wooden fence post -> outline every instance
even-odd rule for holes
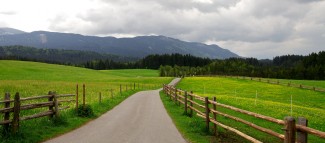
[[[206,131],[209,132],[209,121],[210,123],[209,112],[210,112],[209,109],[209,104],[208,97],[205,97],[205,110],[206,124]]]
[[[299,129],[297,132],[297,142],[300,143],[307,143],[307,139],[308,133],[300,131]],[[308,120],[306,118],[302,117],[298,117],[298,122],[297,124],[304,126],[306,126],[307,128],[308,124]]]
[[[177,93],[177,88],[175,87],[174,94],[175,102],[177,106],[177,98],[178,100]]]
[[[212,124],[214,125],[214,133],[217,137],[217,125],[216,124]],[[217,114],[215,113],[213,113],[213,117],[216,122],[217,122]],[[213,110],[217,111],[215,110],[218,110],[216,108],[216,104],[213,104]],[[216,97],[213,97],[213,101],[217,102],[216,101]]]
[[[55,91],[53,94],[54,103],[55,109],[54,113],[55,111],[55,117],[58,118],[59,116],[59,110],[57,97]]]
[[[47,94],[51,96],[48,98],[49,103],[50,102],[52,101],[53,103],[53,97],[54,99],[53,94],[53,92],[52,91],[48,91],[50,92]],[[54,108],[54,104],[53,104],[49,106],[49,111],[53,111],[54,113],[53,106]],[[52,119],[53,118],[53,114],[50,114],[49,117],[50,118]]]
[[[85,91],[86,93],[85,88],[85,84],[83,84],[83,108],[85,108]]]
[[[187,107],[188,109],[187,104],[187,91],[185,91],[184,100],[185,114],[186,116],[188,112],[187,111]]]
[[[193,106],[193,105],[192,101],[193,103],[193,91],[190,91],[191,95],[190,94],[190,99],[192,102],[190,102],[190,106],[192,107],[190,110],[190,115],[192,118],[193,114],[193,108],[192,110]]]
[[[122,85],[120,83],[120,95],[122,95]]]
[[[168,88],[168,94],[170,98],[171,101],[172,99],[172,95],[173,95],[170,85]]]
[[[290,117],[285,117],[285,126],[284,131],[285,129],[285,134],[284,143],[295,143],[295,137],[296,133],[295,120],[294,118],[289,116]]]
[[[12,133],[15,134],[18,132],[19,128],[19,122],[20,106],[20,96],[18,92],[15,95],[14,101],[13,114],[12,129]]]
[[[3,133],[6,134],[9,132],[9,123],[8,123],[4,125],[3,128]],[[10,112],[6,112],[4,115],[4,121],[11,119],[10,118]],[[9,101],[10,99],[10,93],[5,93],[4,100],[7,101],[5,100]],[[10,102],[6,102],[4,106],[4,108],[10,108]]]
[[[76,111],[78,111],[78,90],[79,92],[78,87],[78,83],[76,86]]]
[[[179,101],[178,100],[179,107],[181,105],[181,101]],[[179,91],[179,94],[177,95],[182,95],[182,93],[183,92]],[[181,97],[179,96],[177,97],[181,100]],[[182,90],[180,89],[178,90]]]
[[[302,85],[300,83],[299,87],[302,88]]]
[[[102,96],[100,91],[99,93],[99,103],[103,102],[102,101]]]

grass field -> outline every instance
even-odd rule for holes
[[[216,143],[214,142],[221,143],[236,143],[240,142],[243,143],[250,142],[237,137],[235,134],[229,131],[219,130],[219,132],[218,137],[214,136],[212,132],[207,132],[206,129],[205,124],[200,117],[196,116],[190,117],[184,114],[184,110],[183,106],[179,106],[172,101],[170,99],[167,95],[162,92],[161,91],[160,96],[160,97],[169,115],[173,120],[174,123],[178,129],[182,134],[182,135],[186,140],[191,142],[192,143]]]
[[[62,117],[65,121],[64,124],[58,124],[48,120],[48,118],[41,118],[22,122],[19,135],[6,137],[0,135],[0,142],[39,142],[68,131],[79,126],[92,119],[109,110],[129,96],[137,91],[160,88],[163,83],[169,83],[172,78],[164,78],[158,77],[158,72],[154,70],[116,70],[100,71],[68,66],[48,64],[33,62],[10,61],[0,60],[0,94],[5,94],[5,92],[10,92],[13,98],[14,92],[19,92],[22,97],[27,97],[41,95],[46,95],[50,91],[55,91],[59,94],[75,94],[76,90],[76,84],[79,83],[79,95],[82,91],[82,83],[86,84],[86,103],[92,106],[96,116],[92,118],[87,118],[75,117],[74,108],[72,108],[62,112]],[[30,115],[40,110],[37,109],[22,113]],[[99,101],[99,92],[101,92],[103,101],[100,105]],[[122,84],[122,97],[119,93],[119,88]],[[111,98],[111,91],[113,89],[114,99]],[[70,107],[74,107],[74,103],[69,103]],[[136,90],[130,90],[132,86],[133,89],[135,84]],[[3,114],[0,114],[0,119],[3,120]],[[0,100],[3,100],[4,96],[0,96]]]
[[[198,95],[211,97],[216,96],[218,102],[234,106],[243,109],[265,115],[280,119],[282,119],[286,116],[300,117],[304,117],[308,119],[309,128],[310,127],[323,131],[325,131],[325,93],[291,87],[258,82],[254,81],[239,79],[212,77],[192,77],[190,78],[185,78],[179,83],[177,87],[189,91],[191,90]],[[221,122],[236,128],[264,142],[279,142],[279,140],[260,132],[227,118],[219,117]],[[257,119],[222,108],[217,108],[224,112],[247,120],[261,126],[270,128],[280,133],[284,133],[281,129],[283,127]],[[320,139],[317,137],[310,135],[309,138],[309,142],[325,142],[325,140]],[[292,107],[291,104],[291,96],[292,98]]]
[[[323,88],[325,89],[325,81],[311,80],[293,80],[283,79],[278,80],[281,82],[288,83],[290,82],[294,84],[300,85],[300,84],[309,86],[313,86]]]

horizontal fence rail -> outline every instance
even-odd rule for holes
[[[59,108],[59,106],[63,102],[68,102],[77,101],[74,99],[70,99],[58,100],[59,98],[66,97],[73,97],[76,95],[72,94],[64,94],[58,95],[54,92],[49,91],[48,95],[34,96],[35,97],[20,98],[20,94],[17,92],[14,97],[14,101],[10,99],[10,93],[6,93],[3,101],[0,101],[0,104],[4,104],[4,108],[0,109],[0,113],[4,114],[4,119],[1,121],[0,119],[0,125],[3,125],[5,133],[9,131],[10,124],[12,128],[12,130],[11,128],[12,133],[17,133],[19,128],[19,122],[21,121],[33,119],[47,116],[51,118],[55,117],[54,116],[58,117],[59,115],[59,111],[65,109],[69,108],[69,106]],[[45,107],[49,108],[47,109],[49,110],[38,113],[31,115],[23,116],[22,117],[20,112],[24,110],[29,110],[39,108],[43,108]],[[37,99],[48,99],[48,101],[46,102],[34,101]],[[32,101],[36,102],[23,105],[22,104],[26,101]],[[12,113],[12,119],[10,119],[10,113]],[[11,106],[11,103],[13,103],[13,106]]]
[[[259,143],[260,141],[232,127],[230,127],[219,122],[216,115],[223,116],[238,122],[242,123],[251,127],[259,131],[266,133],[271,136],[275,137],[282,140],[286,143],[293,143],[297,142],[302,143],[306,143],[307,141],[308,133],[319,137],[325,140],[325,132],[314,129],[307,126],[307,119],[299,117],[297,123],[293,117],[287,117],[282,120],[259,114],[227,105],[217,102],[215,96],[212,101],[206,97],[202,97],[191,92],[181,90],[169,85],[163,85],[163,90],[166,95],[178,105],[181,105],[181,102],[184,105],[185,113],[193,117],[193,111],[195,111],[197,116],[205,119],[206,125],[207,130],[209,130],[209,123],[213,123],[214,127],[214,133],[217,134],[217,126],[221,127],[227,130],[231,131],[248,140],[255,143]],[[283,125],[284,134],[281,134],[270,129],[257,125],[253,123],[237,117],[223,113],[217,110],[217,107],[221,107],[260,119],[264,120],[264,121],[273,123]],[[214,115],[211,118],[210,114]],[[212,107],[208,105],[212,105]]]

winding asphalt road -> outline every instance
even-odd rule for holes
[[[187,143],[178,131],[167,113],[159,96],[159,90],[143,91],[131,96],[111,110],[98,118],[75,130],[53,139],[46,141],[46,143]],[[181,79],[178,78],[171,81],[170,86],[175,84]]]

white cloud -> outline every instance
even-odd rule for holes
[[[0,26],[3,25],[27,31],[40,30],[46,30],[62,32],[70,32],[91,35],[99,35],[103,36],[107,35],[122,36],[148,35],[152,34],[157,35],[165,35],[187,41],[214,43],[219,45],[243,56],[251,56],[261,58],[271,58],[277,55],[286,54],[307,54],[311,52],[316,52],[320,50],[324,50],[325,20],[324,14],[325,1],[319,0],[276,0],[272,1],[268,0],[132,0],[134,1],[126,0],[58,0],[54,1],[46,0],[31,0],[27,1],[11,0],[3,2],[0,6]]]

